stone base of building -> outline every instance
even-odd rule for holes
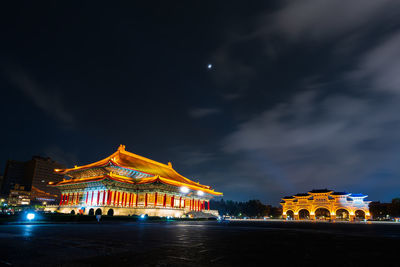
[[[132,208],[122,207],[106,206],[102,207],[96,206],[92,206],[85,207],[84,212],[81,206],[70,206],[66,207],[54,206],[47,206],[44,211],[55,212],[70,214],[82,214],[86,215],[93,214],[99,214],[101,210],[101,215],[123,216],[142,215],[162,217],[166,217],[168,216],[176,218],[180,218],[190,214],[190,210],[182,208],[151,207],[136,207]],[[213,216],[218,217],[218,211],[214,210],[204,210],[200,213],[205,214],[209,214],[211,218]]]
[[[186,213],[185,215],[191,218],[211,218],[209,217],[218,218],[219,216],[219,212],[216,210],[205,210],[203,211],[191,211]]]
[[[361,218],[357,218],[353,215],[350,215],[348,219],[344,220],[345,219],[340,219],[336,218],[336,215],[332,215],[330,216],[332,217],[321,220],[323,219],[316,219],[314,215],[312,215],[307,219],[300,219],[298,215],[296,215],[292,218],[289,219],[286,215],[282,215],[282,219],[289,220],[294,220],[315,221],[350,221],[364,220]],[[366,214],[364,219],[367,220],[371,219],[371,216]]]

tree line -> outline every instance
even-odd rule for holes
[[[282,208],[264,204],[259,200],[250,200],[246,202],[240,202],[229,200],[220,199],[222,200],[210,200],[210,208],[214,210],[218,210],[220,215],[237,217],[241,218],[245,217],[258,218],[265,217],[280,218],[282,214]],[[394,198],[390,203],[372,202],[369,205],[370,213],[374,219],[381,219],[400,218],[400,198]]]
[[[259,218],[269,216],[267,217],[279,218],[282,214],[282,210],[281,208],[263,204],[260,200],[250,200],[246,202],[238,202],[230,200],[224,201],[226,200],[222,199],[218,201],[216,200],[210,200],[210,208],[214,210],[218,210],[220,215],[226,216],[230,216],[242,218],[244,217]]]
[[[371,202],[369,205],[370,212],[373,218],[376,219],[387,219],[391,218],[400,217],[400,198],[395,198],[389,203]]]

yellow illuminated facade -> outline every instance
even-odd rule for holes
[[[65,180],[48,185],[57,187],[61,192],[61,199],[58,207],[49,207],[48,210],[57,210],[63,213],[81,214],[126,215],[139,215],[180,217],[187,214],[194,214],[200,212],[218,215],[217,211],[210,210],[209,201],[213,196],[221,196],[222,193],[214,191],[210,187],[191,180],[181,175],[174,170],[171,163],[163,164],[132,153],[125,150],[125,146],[121,145],[116,152],[104,159],[87,165],[66,169],[56,169],[55,172],[65,176]]]
[[[357,220],[370,219],[369,205],[370,201],[366,201],[365,199],[368,195],[358,194],[354,194],[342,192],[335,192],[331,190],[324,189],[320,190],[313,190],[308,192],[282,198],[281,204],[283,208],[282,218],[294,220],[337,220],[352,221]]]

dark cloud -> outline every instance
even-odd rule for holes
[[[248,69],[252,69],[252,76],[263,76],[263,71],[257,65],[259,60],[263,59],[274,64],[279,63],[289,48],[285,41],[301,41],[303,46],[316,45],[321,50],[330,47],[325,51],[339,56],[324,64],[331,64],[331,69],[346,63],[346,67],[332,73],[316,66],[308,78],[298,81],[297,89],[289,99],[281,99],[271,107],[266,107],[240,123],[235,131],[229,134],[222,143],[222,151],[240,158],[232,165],[235,170],[231,177],[240,186],[254,185],[255,192],[262,192],[255,187],[262,181],[267,182],[269,187],[262,189],[269,194],[276,195],[276,192],[290,192],[304,191],[317,187],[329,187],[339,190],[359,190],[374,191],[376,184],[375,179],[391,188],[399,187],[400,183],[392,177],[400,176],[400,167],[392,164],[393,158],[398,158],[399,149],[400,123],[398,116],[400,97],[396,95],[400,86],[399,34],[387,25],[397,25],[392,21],[399,16],[400,6],[397,1],[349,1],[345,3],[330,0],[322,1],[307,0],[309,1],[287,1],[277,10],[262,16],[254,22],[252,30],[230,40],[225,51],[250,40],[256,42],[262,37],[266,48]],[[231,73],[248,76],[249,71],[230,63]],[[233,57],[223,59],[227,62],[241,63],[241,58]],[[382,34],[377,34],[375,30],[380,27],[389,29]],[[271,41],[276,36],[285,37],[279,41]],[[383,170],[391,175],[382,176],[378,173]],[[247,174],[247,180],[237,174],[242,172]],[[264,53],[271,50],[279,51],[279,54]],[[282,47],[276,49],[271,48],[271,44]],[[378,197],[386,197],[380,190]],[[341,90],[333,91],[339,85]],[[376,40],[370,41],[372,35]],[[326,40],[332,42],[327,46]]]
[[[222,95],[223,99],[228,100],[228,101],[237,99],[241,97],[241,94],[239,93],[227,93]]]
[[[62,96],[60,92],[53,88],[45,89],[36,82],[28,73],[24,71],[20,68],[9,67],[5,67],[4,72],[16,89],[20,90],[23,94],[26,97],[38,108],[45,112],[49,116],[53,117],[54,119],[59,120],[62,125],[66,127],[72,127],[75,123],[75,119],[71,112],[68,111],[62,100]]]
[[[217,108],[194,108],[189,111],[189,115],[194,118],[202,118],[211,115],[216,114],[221,112],[221,110]]]
[[[86,5],[65,7],[58,6],[21,5],[1,16],[4,35],[0,50],[18,66],[25,66],[23,71],[6,71],[6,80],[0,79],[0,86],[8,89],[1,109],[5,115],[2,149],[7,152],[1,157],[35,154],[40,151],[70,165],[92,162],[108,155],[122,142],[131,151],[164,162],[172,161],[176,170],[188,177],[210,185],[225,193],[226,198],[242,200],[257,198],[277,205],[281,196],[320,187],[330,187],[337,190],[361,191],[370,195],[373,200],[388,200],[398,194],[400,124],[398,117],[400,96],[399,29],[400,5],[398,1],[353,0],[344,2],[333,0],[254,1],[244,6],[243,1],[224,3],[186,2],[178,7],[166,3],[156,8],[143,2],[137,5],[117,6]],[[211,70],[204,67],[209,63],[214,64]],[[58,125],[70,125],[67,130]]]
[[[354,79],[368,79],[371,83],[371,88],[386,91],[400,93],[400,87],[400,32],[394,32],[391,36],[380,43],[374,48],[362,57],[356,71],[354,73]]]
[[[397,115],[399,111],[398,104],[398,99],[387,100],[383,103],[377,103],[373,100],[354,98],[343,96],[334,96],[321,100],[315,92],[307,92],[295,96],[291,101],[279,105],[275,108],[266,111],[248,121],[241,124],[237,131],[228,136],[224,145],[224,151],[232,153],[236,152],[257,153],[262,154],[266,165],[273,163],[282,169],[285,177],[295,188],[320,187],[333,186],[337,188],[349,188],[354,183],[361,183],[366,174],[378,168],[385,167],[385,161],[391,158],[399,148],[393,145],[393,142],[397,142],[400,131],[400,120]],[[400,175],[400,167],[394,170]],[[267,172],[264,179],[268,179]],[[399,186],[398,182],[392,186]]]
[[[78,160],[78,156],[73,152],[67,152],[63,149],[57,146],[53,145],[48,147],[44,149],[43,154],[62,164],[67,167],[73,166],[77,164]]]
[[[209,164],[211,161],[215,160],[215,156],[214,154],[210,152],[192,151],[188,151],[180,154],[181,158],[182,158],[180,162],[187,167],[191,168],[194,165],[205,163]]]
[[[399,16],[400,6],[399,1],[387,0],[378,1],[370,0],[354,0],[343,2],[332,0],[314,0],[296,1],[290,0],[284,2],[283,6],[276,12],[272,16],[268,15],[264,18],[266,19],[263,30],[268,33],[273,30],[292,39],[305,39],[322,40],[326,38],[341,37],[345,34],[368,30],[375,26],[377,21],[395,19]]]

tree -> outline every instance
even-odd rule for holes
[[[394,198],[394,200],[393,198],[389,209],[389,213],[391,217],[400,217],[400,198]]]
[[[389,203],[372,202],[369,204],[370,214],[371,212],[373,218],[376,219],[383,219],[387,218],[387,214],[388,215],[393,218],[394,217],[400,217],[400,198],[395,198]]]
[[[387,217],[385,216],[389,214],[389,209],[390,203],[371,202],[369,205],[369,209],[371,214],[374,219],[383,219]]]
[[[226,215],[238,217],[260,217],[269,216],[274,210],[276,217],[281,216],[281,209],[277,208],[273,208],[271,205],[267,205],[263,204],[260,200],[250,200],[246,202],[237,202],[230,200],[224,201],[222,198],[220,201],[210,200],[210,208],[215,209],[219,211],[220,215]],[[277,213],[280,211],[279,216]]]

